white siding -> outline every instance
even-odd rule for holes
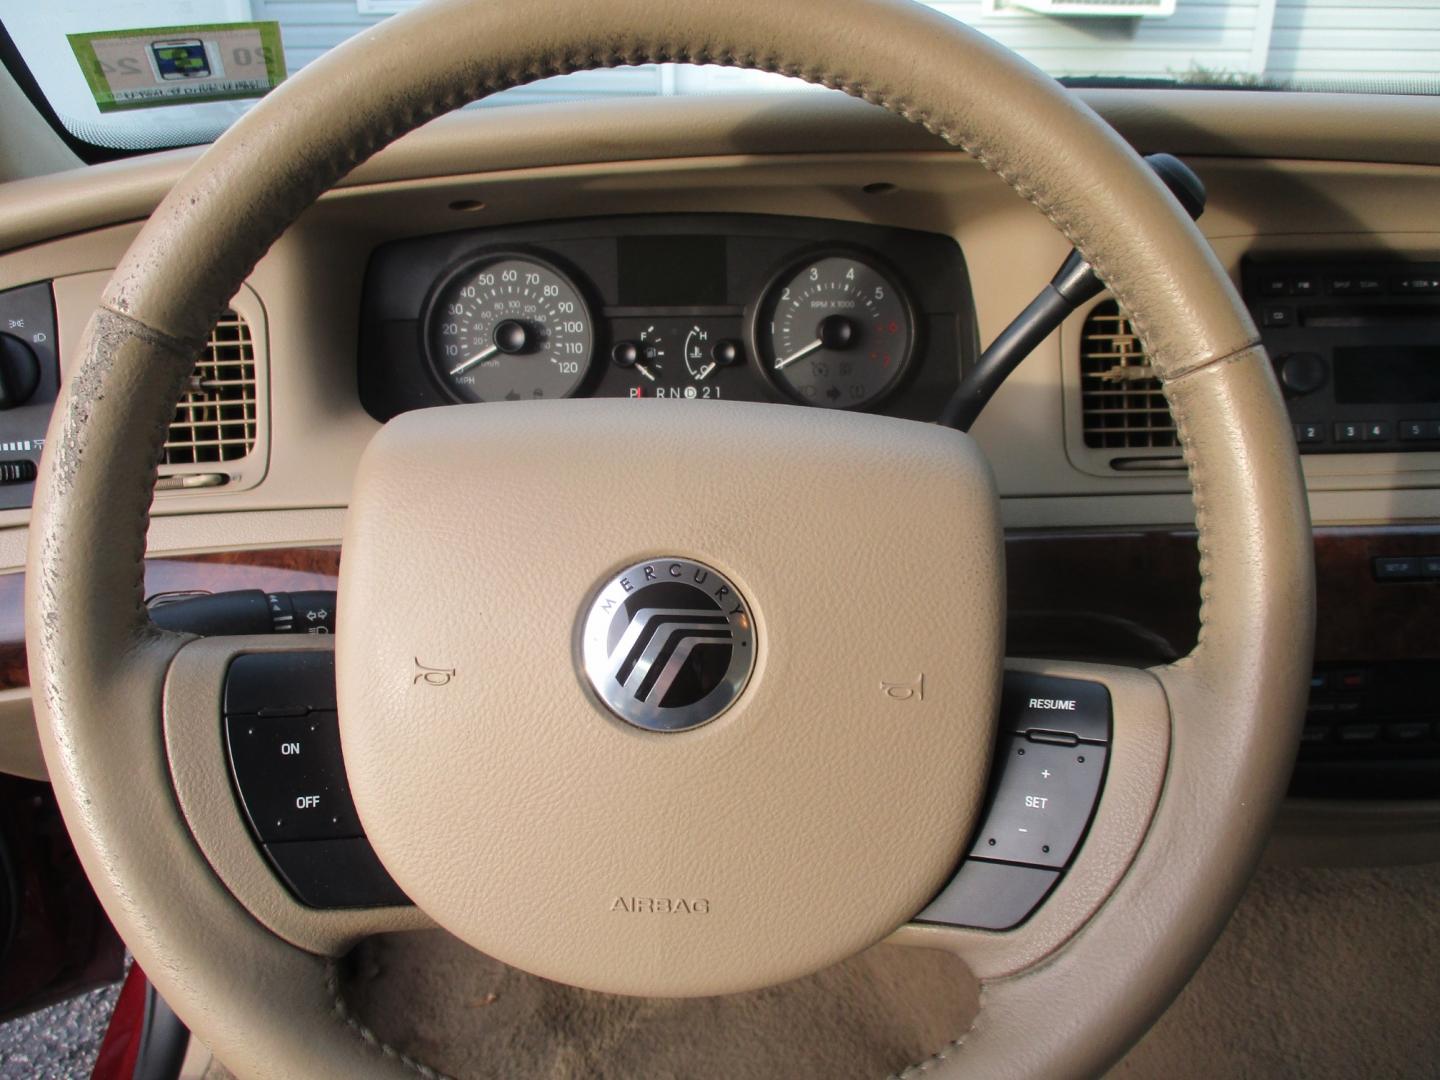
[[[1179,0],[1173,16],[1132,18],[1100,17],[1055,18],[1031,15],[984,15],[982,0],[958,0],[930,5],[971,25],[1025,56],[1039,67],[1058,76],[1070,75],[1153,76],[1179,76],[1198,68],[1211,72],[1243,74],[1257,71],[1253,52],[1257,33],[1263,33],[1262,12],[1270,6],[1265,0]]]
[[[1266,75],[1277,81],[1373,83],[1375,75],[1383,75],[1400,82],[1406,80],[1426,81],[1433,87],[1440,78],[1440,0],[1278,0]]]
[[[1440,82],[1440,0],[1179,0],[1174,15],[1164,18],[1056,18],[1027,14],[985,15],[983,0],[931,0],[934,7],[972,25],[1056,75],[1154,77],[1216,76],[1226,78],[1264,75],[1274,81],[1373,83],[1378,75],[1404,81]],[[251,0],[255,18],[282,20],[287,61],[293,71],[378,18],[358,15],[355,0]],[[741,75],[666,74],[652,67],[597,74],[585,73],[510,92],[507,99],[641,95],[679,91],[690,92],[755,85]],[[495,0],[523,5],[526,0]]]
[[[358,15],[355,0],[251,0],[255,19],[274,19],[282,22],[284,48],[288,69],[292,73],[361,29],[381,21],[381,17]],[[652,96],[663,92],[658,68],[651,66],[600,73],[581,73],[510,91],[503,96],[511,103],[559,98],[618,96]],[[525,0],[496,0],[523,4]]]

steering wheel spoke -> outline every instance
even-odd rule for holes
[[[1110,896],[1136,855],[1162,789],[1170,745],[1170,713],[1162,686],[1153,673],[1141,669],[1064,661],[1008,659],[989,792],[977,829],[955,876],[917,917],[890,939],[895,944],[947,949],[961,955],[981,979],[1008,976],[1034,966],[1066,943]]]
[[[274,635],[200,638],[188,642],[174,656],[164,692],[164,739],[176,796],[185,820],[211,867],[246,910],[277,935],[303,949],[338,956],[361,938],[375,933],[433,927],[433,923],[406,899],[377,862],[353,814],[334,724],[333,638],[302,636],[277,639]],[[249,678],[242,686],[236,673],[247,669],[281,677],[281,683]]]

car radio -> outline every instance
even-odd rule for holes
[[[1247,259],[1242,268],[1242,288],[1276,370],[1302,453],[1345,453],[1387,451],[1440,450],[1440,262],[1401,262],[1385,258],[1300,256],[1273,260]]]

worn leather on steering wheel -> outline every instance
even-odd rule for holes
[[[270,244],[307,206],[356,164],[423,121],[502,88],[582,68],[661,61],[734,64],[779,72],[840,89],[893,111],[972,153],[1042,211],[1096,267],[1134,319],[1177,417],[1193,484],[1203,576],[1201,641],[1192,656],[1160,670],[1175,725],[1168,782],[1143,849],[1111,899],[1066,947],[1031,970],[985,986],[978,1021],[929,1063],[936,1075],[1055,1077],[1099,1072],[1140,1035],[1187,979],[1226,919],[1255,861],[1287,779],[1310,650],[1313,604],[1307,510],[1291,432],[1253,326],[1197,229],[1116,133],[1049,78],[956,21],[897,0],[675,1],[607,0],[436,0],[350,40],[274,92],[214,144],[157,210],[119,267],[72,363],[64,408],[57,410],[34,506],[27,598],[27,640],[48,767],[85,869],[137,960],[190,1027],[232,1068],[244,1074],[347,1077],[422,1072],[353,1021],[334,992],[333,966],[270,935],[225,891],[199,854],[174,801],[158,722],[165,667],[184,641],[152,628],[144,613],[141,559],[159,446],[193,357],[220,310]]]

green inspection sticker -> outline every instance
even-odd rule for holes
[[[101,113],[190,103],[259,98],[286,78],[279,22],[258,22],[181,26],[72,34],[67,37]]]

